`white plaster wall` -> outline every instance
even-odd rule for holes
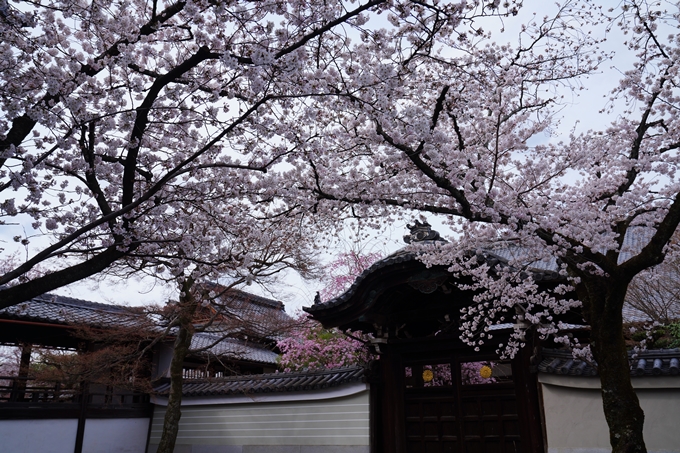
[[[174,350],[174,346],[171,344],[167,344],[163,343],[158,346],[157,352],[154,354],[153,377],[155,379],[166,377],[170,377],[170,372],[169,370]]]
[[[87,419],[85,426],[85,431],[83,441],[83,452],[88,453],[144,453],[146,447],[146,443],[150,420],[145,418],[133,418],[129,419]]]
[[[541,386],[548,448],[548,453],[606,453],[611,452],[608,429],[604,416],[600,391],[593,381],[579,388],[572,386],[575,382],[570,382],[566,379],[562,382],[551,375],[550,383],[543,382]],[[680,388],[650,388],[646,386],[636,386],[636,392],[645,415],[644,436],[647,448],[650,453],[680,453]]]
[[[73,419],[59,420],[46,419],[48,420],[0,420],[0,451],[10,453],[61,453],[74,451],[77,426],[77,420]]]
[[[292,401],[235,403],[230,405],[227,399],[221,404],[187,405],[183,402],[175,453],[204,453],[208,452],[233,453],[298,453],[302,451],[318,453],[367,453],[369,442],[369,390],[362,391],[351,395],[324,399],[301,399]],[[156,406],[149,444],[149,453],[154,452],[160,440],[165,407]]]
[[[67,453],[74,452],[77,427],[77,419],[47,419],[45,420],[6,420],[0,421],[0,453]],[[90,419],[86,420],[83,444],[83,453],[144,453],[150,420],[146,418],[135,418],[133,419]]]

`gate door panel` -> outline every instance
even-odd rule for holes
[[[473,361],[458,361],[451,358],[445,361],[407,362],[404,367],[404,426],[407,453],[520,453],[520,429],[515,388],[510,364],[499,360]]]
[[[520,435],[516,399],[513,389],[499,389],[495,392],[485,391],[476,394],[471,392],[461,395],[460,400],[462,411],[461,421],[464,447],[464,453],[512,453],[520,451]]]
[[[429,396],[419,395],[406,398],[405,409],[407,448],[408,452],[419,453],[437,453],[441,452],[452,453],[459,451],[458,442],[458,432],[455,405],[455,399],[449,396]]]
[[[407,453],[456,453],[460,451],[459,404],[455,394],[456,383],[451,360],[443,361],[419,362],[408,364],[404,367],[404,406],[406,441]]]

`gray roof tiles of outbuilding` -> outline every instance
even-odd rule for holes
[[[97,328],[120,327],[148,329],[159,334],[164,333],[164,321],[156,316],[149,317],[142,308],[92,302],[54,294],[45,294],[22,303],[0,310],[0,318],[19,321],[61,325],[65,327],[80,327],[84,326]],[[230,324],[226,327],[215,322],[214,332],[201,332],[194,335],[191,346],[192,352],[205,353],[220,357],[226,357],[230,359],[256,362],[271,365],[276,364],[278,355],[269,348],[256,342],[237,338],[229,338],[230,335],[244,333]],[[248,319],[261,319],[253,315],[252,310],[279,315],[287,318],[281,303],[238,291],[231,294],[238,298],[238,314]],[[247,302],[255,301],[260,307],[251,310],[247,306]],[[258,327],[255,322],[250,324],[249,334]],[[173,328],[170,332],[171,336],[177,330]]]
[[[206,354],[221,357],[228,357],[234,360],[238,360],[268,364],[273,365],[277,364],[278,354],[274,352],[262,345],[244,340],[231,338],[227,338],[224,334],[220,334],[203,332],[195,334],[192,340],[190,349],[192,353]]]
[[[650,316],[626,303],[622,309],[622,313],[624,322],[633,323],[649,323],[654,321]]]
[[[255,336],[272,340],[278,340],[282,338],[281,333],[287,329],[293,319],[285,312],[283,302],[248,293],[234,288],[227,288],[215,283],[209,283],[204,285],[216,295],[211,305],[219,316],[212,321],[213,325],[207,329],[219,332],[225,329],[251,336]]]
[[[631,376],[680,376],[680,348],[672,349],[633,351],[628,352],[629,357]],[[597,364],[575,359],[570,351],[543,348],[542,353],[542,359],[538,366],[540,372],[552,374],[575,376],[597,376]]]
[[[145,315],[138,308],[92,302],[53,294],[45,294],[27,301],[0,310],[0,317],[4,318],[67,325],[84,325],[100,327],[113,326],[134,326],[143,320]]]
[[[276,373],[215,378],[208,380],[185,380],[183,387],[183,396],[216,396],[290,392],[316,390],[339,386],[347,383],[364,382],[365,369],[361,367],[344,368],[310,372]],[[165,383],[155,388],[157,394],[166,396],[169,392],[170,384]]]

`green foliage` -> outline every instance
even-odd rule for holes
[[[629,326],[631,331],[627,333],[626,337],[629,347],[643,346],[652,349],[680,348],[680,321],[676,321],[667,325],[651,326],[640,323]]]
[[[680,321],[675,321],[677,322],[672,323],[667,326],[667,330],[669,334],[672,338],[668,346],[670,348],[676,348],[680,347]]]

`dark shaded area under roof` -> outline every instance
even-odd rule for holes
[[[279,393],[325,389],[351,383],[364,382],[365,369],[361,367],[344,368],[310,372],[278,373],[244,376],[237,376],[218,378],[207,380],[197,380],[185,381],[183,385],[183,396],[208,396],[241,395],[269,393]],[[165,383],[155,388],[156,393],[160,395],[168,395],[170,388],[170,383]]]

